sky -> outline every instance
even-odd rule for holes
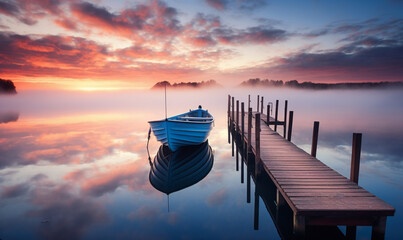
[[[403,0],[310,1],[222,0],[162,0],[140,1],[118,0],[114,1],[100,0],[87,1],[79,0],[0,0],[0,79],[11,79],[18,89],[114,90],[127,89],[148,89],[158,81],[182,82],[215,80],[223,86],[235,86],[248,79],[255,78],[289,81],[294,80],[326,83],[349,82],[403,81]]]

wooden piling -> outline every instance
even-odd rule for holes
[[[245,146],[246,144],[244,140],[245,132],[245,115],[244,106],[244,102],[242,102],[241,105],[241,136],[242,142],[241,140],[242,148],[242,160],[245,156]]]
[[[230,120],[231,122],[230,117],[230,109],[231,101],[231,97],[232,96],[228,95],[228,108],[227,112],[228,116],[227,115],[228,119],[228,124],[227,122],[228,126],[228,143],[230,143],[230,134],[231,136],[230,131]]]
[[[237,100],[236,103],[236,129],[239,129],[239,100]]]
[[[260,97],[261,96],[257,95],[257,112],[259,112],[259,101]]]
[[[283,131],[283,137],[286,138],[287,121],[287,120],[288,100],[285,100],[284,116],[284,120]]]
[[[232,97],[232,113],[231,124],[234,120],[234,115],[235,113],[234,108],[235,106],[234,101],[234,97]]]
[[[267,122],[268,127],[270,123],[270,104],[268,104],[267,107],[267,121],[266,119]]]
[[[250,99],[250,95],[248,95],[248,110],[250,108],[250,104],[251,100]]]
[[[230,103],[231,99],[231,97],[232,96],[228,95],[228,108],[227,112],[228,116],[228,120],[230,117],[230,109],[231,101]]]
[[[260,155],[260,123],[261,119],[260,118],[261,114],[260,113],[256,113],[255,116],[255,175],[256,177],[260,175],[260,169],[261,171],[260,162],[261,162]]]
[[[251,150],[251,141],[252,143],[251,139],[252,120],[252,108],[249,108],[248,113],[248,138],[247,149],[247,153],[248,155]]]
[[[359,176],[359,172],[360,160],[361,150],[362,134],[360,133],[353,133],[352,151],[351,162],[350,180],[358,184]]]
[[[274,131],[277,131],[277,127],[278,117],[278,112],[279,100],[276,100],[276,104],[275,115],[275,120]]]
[[[318,136],[319,126],[319,122],[317,121],[314,122],[313,132],[312,141],[311,152],[311,156],[316,157],[317,150]]]
[[[385,239],[386,223],[387,218],[385,216],[381,216],[380,218],[379,216],[375,222],[375,223],[372,227],[372,231],[371,240],[383,240]]]
[[[289,120],[288,129],[288,133],[287,140],[290,141],[291,141],[292,132],[293,118],[293,111],[290,111],[289,114]]]
[[[262,95],[261,100],[261,114],[263,114],[263,108],[264,98]]]

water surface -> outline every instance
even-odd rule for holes
[[[283,115],[284,100],[288,99],[288,108],[294,112],[293,142],[309,152],[313,122],[320,121],[319,145],[317,157],[326,164],[349,178],[352,132],[363,132],[362,154],[359,184],[397,209],[395,217],[388,217],[386,239],[399,239],[402,216],[403,164],[403,92],[398,90],[335,91],[247,90],[221,90],[174,92],[168,91],[168,115],[178,114],[201,105],[215,116],[215,126],[209,137],[209,143],[214,153],[214,165],[210,173],[199,183],[169,195],[169,213],[167,195],[153,188],[148,179],[150,168],[146,147],[148,128],[147,121],[165,118],[163,91],[92,92],[88,93],[26,91],[10,97],[0,96],[0,239],[204,239],[208,238],[239,239],[281,239],[262,201],[259,210],[259,230],[254,230],[254,194],[250,203],[246,203],[246,184],[241,184],[240,172],[236,171],[235,159],[231,155],[231,147],[227,141],[226,111],[228,93],[245,102],[251,93],[251,106],[255,109],[257,93],[265,97],[265,102],[280,99],[280,120]],[[358,227],[358,239],[370,239],[370,227]],[[152,136],[149,148],[152,159],[157,152],[160,144]]]

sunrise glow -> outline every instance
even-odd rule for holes
[[[225,86],[234,86],[250,78],[293,80],[319,82],[394,81],[402,81],[402,61],[401,16],[402,4],[397,1],[368,4],[364,1],[352,3],[314,2],[277,1],[279,2],[209,0],[190,3],[186,1],[88,1],[42,1],[6,0],[0,2],[0,78],[13,80],[18,89],[61,89],[86,91],[132,89],[147,89],[159,81],[167,80],[171,82],[215,80]]]

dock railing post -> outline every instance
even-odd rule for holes
[[[228,116],[227,116],[229,120],[230,118],[230,108],[231,102],[230,104],[231,98],[230,94],[229,96],[228,94],[228,108],[227,112]]]
[[[260,118],[261,114],[260,113],[256,113],[255,116],[255,175],[257,178],[260,174],[261,165],[260,152],[260,131],[261,131],[260,127],[260,123],[261,119]]]
[[[284,114],[284,118],[283,133],[283,137],[286,138],[287,121],[287,112],[288,104],[288,100],[285,100],[285,105]]]
[[[231,101],[231,97],[232,96],[228,95],[228,112],[227,110],[228,117],[227,115],[228,119],[228,142],[230,145],[230,109]]]
[[[262,95],[261,100],[261,108],[260,111],[261,109],[261,114],[263,114],[263,108],[264,98]]]
[[[236,126],[235,128],[236,130],[239,129],[239,100],[237,100],[236,103]]]
[[[257,112],[259,112],[259,101],[260,97],[261,96],[257,95]]]
[[[268,104],[267,107],[267,124],[269,127],[270,121],[270,104]]]
[[[275,115],[275,120],[274,131],[277,131],[277,127],[278,117],[278,112],[279,100],[276,100],[276,104]]]
[[[288,129],[288,133],[287,140],[290,141],[291,141],[292,132],[293,118],[293,111],[290,111],[289,114],[289,120]]]
[[[232,115],[231,120],[231,125],[235,119],[234,117],[235,111],[234,107],[235,109],[234,97],[232,97],[232,113],[231,117]]]
[[[311,156],[316,157],[317,149],[318,138],[319,126],[319,122],[317,121],[314,122],[313,132],[312,141],[311,152]]]
[[[241,138],[242,150],[243,154],[242,155],[242,159],[245,155],[245,140],[244,136],[245,132],[244,129],[245,131],[245,125],[244,127],[245,121],[245,115],[244,106],[244,102],[242,102],[241,105]]]
[[[361,148],[362,134],[360,133],[353,133],[352,149],[351,164],[350,176],[350,180],[358,184],[359,176],[360,157],[361,153]],[[356,238],[356,233],[357,227],[355,226],[347,226],[346,229],[346,238],[349,240],[355,240]],[[372,229],[372,240],[376,234],[374,234],[374,232],[375,226],[373,226]],[[386,222],[386,216],[385,218],[385,224]],[[384,238],[379,238],[382,239]]]
[[[361,150],[362,134],[360,133],[353,133],[352,151],[351,162],[350,180],[358,184],[359,176],[359,172],[360,160]]]
[[[252,133],[251,135],[252,123],[252,108],[249,108],[248,113],[248,134],[247,149],[247,153],[248,155],[251,151],[251,139]],[[249,163],[249,160],[248,161]]]

